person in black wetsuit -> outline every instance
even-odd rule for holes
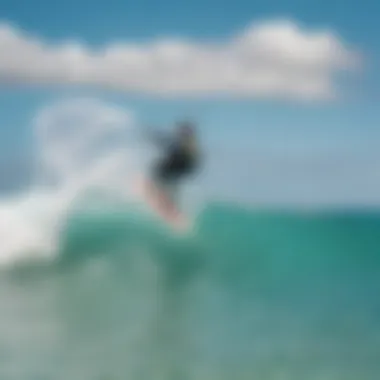
[[[164,156],[154,163],[151,173],[151,178],[157,186],[163,190],[175,204],[177,201],[177,186],[179,182],[192,175],[196,172],[199,167],[200,156],[195,127],[191,122],[181,122],[177,124],[175,133],[173,138],[167,138],[169,137],[155,134],[154,139],[165,152]]]

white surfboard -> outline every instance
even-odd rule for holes
[[[138,192],[143,198],[143,199],[150,208],[161,220],[167,224],[172,228],[178,231],[184,231],[188,230],[190,224],[187,218],[183,214],[167,197],[163,191],[162,191],[151,182],[147,180],[143,180],[138,182],[137,188]]]

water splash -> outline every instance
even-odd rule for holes
[[[132,196],[131,190],[131,180],[143,168],[144,163],[141,145],[136,142],[137,130],[132,114],[128,110],[94,99],[80,98],[59,101],[45,106],[37,112],[31,123],[36,143],[36,164],[32,184],[21,194],[16,197],[4,198],[0,201],[0,265],[8,264],[26,258],[54,257],[57,253],[59,246],[58,240],[67,215],[78,205],[78,201],[90,192],[100,195],[117,196],[123,198]]]

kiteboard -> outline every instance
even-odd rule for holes
[[[163,190],[152,181],[147,179],[139,181],[137,188],[144,201],[155,215],[159,217],[161,220],[172,228],[178,231],[186,231],[189,227],[189,221],[180,209],[170,199]]]

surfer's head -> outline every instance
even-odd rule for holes
[[[194,137],[196,132],[194,123],[193,123],[189,121],[182,121],[177,123],[177,131],[180,137],[183,138],[187,138]]]
[[[183,151],[187,154],[195,155],[197,148],[197,142],[195,125],[189,121],[184,121],[177,123],[177,128],[178,142],[182,147]]]

